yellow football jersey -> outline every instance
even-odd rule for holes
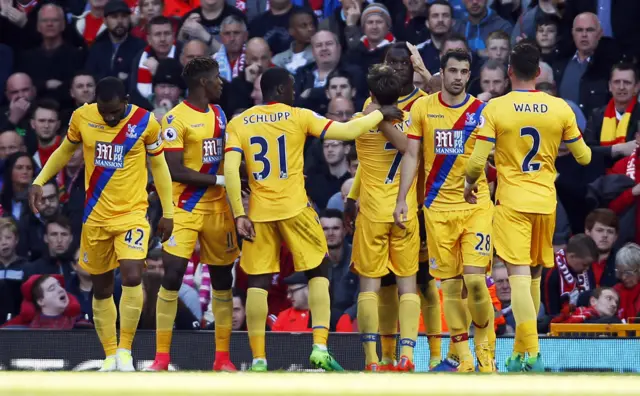
[[[68,140],[74,143],[82,143],[85,168],[85,184],[86,194],[83,223],[95,225],[102,224],[116,225],[129,221],[128,215],[137,211],[145,212],[148,206],[148,197],[146,189],[148,179],[146,154],[157,155],[163,151],[163,142],[160,135],[160,125],[151,113],[134,105],[128,105],[123,119],[113,128],[106,125],[95,104],[85,104],[73,113],[67,135]]]
[[[358,155],[361,175],[360,198],[360,212],[370,220],[376,222],[393,222],[393,215],[399,187],[399,174],[402,155],[385,137],[381,131],[376,128],[370,130],[356,139],[356,148]],[[417,210],[416,180],[415,179],[408,193],[407,203],[409,208],[407,216],[409,220],[416,216]],[[394,124],[399,130],[406,134],[408,130],[409,120],[409,112],[404,112],[404,122]],[[357,113],[354,118],[362,117],[362,113]]]
[[[397,104],[397,107],[401,110],[409,112],[414,103],[420,98],[424,96],[428,96],[428,94],[422,90],[416,87],[409,95],[399,97]],[[364,103],[362,111],[364,111],[371,102],[371,98],[369,96]]]
[[[571,143],[579,140],[582,136],[577,126],[575,116],[569,105],[564,100],[539,91],[513,91],[501,97],[493,99],[488,103],[483,113],[484,123],[478,134],[478,138],[496,143],[494,158],[498,176],[496,196],[496,204],[504,205],[521,212],[546,214],[553,213],[556,209],[556,194],[555,183],[556,173],[555,162],[561,141]]]
[[[224,144],[224,135],[227,123],[223,110],[217,105],[211,105],[204,111],[195,107],[186,101],[183,101],[166,114],[162,121],[163,138],[166,151],[183,151],[183,166],[201,173],[216,174],[222,174],[223,170]],[[220,213],[229,209],[224,188],[220,186],[196,186],[173,182],[173,193],[174,205],[189,212],[198,213]]]
[[[246,164],[251,191],[249,203],[249,211],[253,221],[262,222],[288,219],[297,215],[309,204],[306,191],[303,170],[303,150],[307,135],[322,137],[333,121],[306,109],[293,107],[280,103],[252,107],[230,121],[227,129],[225,151],[235,150],[243,154]]]
[[[419,99],[412,107],[408,137],[414,139],[422,139],[424,164],[426,177],[425,185],[417,188],[424,188],[425,194],[424,206],[434,210],[462,210],[472,208],[463,198],[466,163],[472,152],[475,142],[477,129],[482,123],[481,114],[485,106],[483,102],[468,94],[462,103],[454,107],[447,106],[441,99],[441,92]],[[478,204],[482,204],[490,200],[489,190],[484,173],[478,181]]]

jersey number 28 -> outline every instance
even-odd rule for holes
[[[269,150],[269,144],[265,137],[259,136],[254,136],[249,139],[250,145],[257,145],[261,147],[258,153],[254,154],[254,161],[257,162],[262,163],[263,167],[261,171],[252,173],[255,180],[264,180],[271,175],[272,165],[270,161],[267,157],[267,154]],[[286,135],[282,135],[277,138],[278,147],[277,147],[279,162],[279,179],[288,179],[288,169],[286,151]]]
[[[541,165],[539,162],[532,162],[533,160],[540,150],[541,140],[540,134],[538,130],[532,127],[525,127],[520,130],[520,137],[528,136],[532,138],[533,143],[531,148],[525,157],[521,166],[523,173],[540,171]]]

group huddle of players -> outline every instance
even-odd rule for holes
[[[251,371],[266,371],[265,332],[271,274],[279,271],[280,246],[284,241],[294,257],[294,267],[308,277],[313,340],[310,364],[328,371],[343,371],[327,349],[330,316],[329,271],[331,264],[322,227],[304,189],[303,150],[307,136],[355,142],[360,163],[345,211],[352,216],[355,200],[359,201],[351,262],[360,279],[357,320],[365,353],[367,371],[414,371],[413,356],[422,305],[430,345],[432,370],[470,372],[476,368],[468,342],[469,321],[473,321],[478,371],[496,372],[493,310],[485,279],[495,250],[508,264],[513,310],[517,325],[513,356],[507,361],[507,371],[544,371],[536,330],[541,268],[553,265],[552,237],[555,217],[554,160],[563,141],[582,165],[590,162],[591,152],[582,140],[570,107],[563,101],[533,90],[540,54],[536,46],[523,41],[512,49],[509,72],[514,91],[487,104],[464,92],[470,75],[470,55],[462,51],[447,52],[441,59],[442,92],[430,96],[413,86],[414,48],[401,42],[390,45],[383,64],[373,66],[367,77],[371,95],[363,111],[347,123],[333,122],[311,111],[292,106],[294,99],[293,77],[283,68],[267,69],[260,82],[265,105],[252,107],[228,122],[217,102],[223,89],[216,61],[199,57],[187,63],[182,74],[188,87],[187,99],[165,115],[160,125],[149,112],[127,103],[126,89],[117,78],[105,78],[97,84],[95,104],[86,104],[73,113],[67,136],[37,177],[29,196],[32,209],[42,196],[42,185],[57,174],[81,144],[85,163],[86,200],[80,250],[80,265],[92,275],[94,323],[106,357],[100,371],[135,371],[131,348],[143,303],[141,279],[150,231],[147,215],[147,157],[164,213],[157,230],[163,242],[164,275],[156,306],[156,359],[147,371],[167,371],[179,290],[188,261],[199,240],[201,259],[211,270],[216,353],[213,370],[236,371],[228,353],[231,334],[233,264],[240,254],[236,234],[243,238],[241,267],[248,275],[246,321],[253,358]],[[448,357],[440,359],[440,305],[435,279],[441,280],[445,318],[452,338]],[[494,144],[498,183],[495,206],[491,199],[483,170]],[[119,304],[120,338],[116,332],[117,311],[113,298],[114,270],[119,266],[124,290]],[[244,160],[251,192],[248,215],[242,205],[240,167]],[[396,331],[400,326],[400,357],[396,358]],[[377,339],[382,338],[382,360],[376,354]]]

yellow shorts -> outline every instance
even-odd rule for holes
[[[447,279],[462,275],[464,265],[487,268],[490,264],[493,252],[491,236],[492,231],[493,205],[490,201],[488,204],[471,209],[455,211],[435,211],[425,208],[425,220],[428,237],[429,271],[434,278]]]
[[[420,235],[419,264],[423,264],[427,263],[429,259],[427,241],[426,232],[426,228],[424,216],[424,208],[421,208],[418,212],[418,222],[420,230],[424,229],[424,239],[422,235]]]
[[[555,212],[548,214],[522,213],[501,205],[497,205],[494,220],[494,229],[496,254],[509,264],[534,266],[543,265],[546,269],[554,266],[554,253],[552,241],[555,228]]]
[[[234,218],[230,210],[220,213],[201,214],[197,213],[192,213],[176,207],[174,217],[174,227],[172,235],[163,245],[165,251],[172,255],[183,258],[188,259],[192,256],[197,239],[200,243],[200,261],[205,264],[214,265],[225,265],[232,264],[239,255]]]
[[[317,267],[328,254],[328,249],[325,236],[316,211],[311,207],[307,207],[294,217],[288,219],[266,222],[254,222],[255,237],[252,242],[245,240],[242,246],[241,268],[249,275],[276,273],[280,271],[279,256],[282,242],[285,242],[293,257],[295,271],[306,271]]]
[[[401,229],[393,223],[374,222],[359,214],[356,220],[356,229],[353,241],[351,262],[357,273],[370,278],[381,278],[391,272],[397,276],[405,277],[415,275],[418,270],[419,237],[418,222],[417,217],[405,222],[406,229]]]
[[[82,228],[79,261],[80,266],[90,274],[97,275],[105,273],[119,267],[119,260],[146,260],[150,230],[150,226],[145,217],[136,216],[133,220],[122,225],[90,225],[84,224]]]

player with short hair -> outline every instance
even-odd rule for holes
[[[402,118],[400,111],[392,106],[385,106],[364,117],[345,123],[334,122],[309,110],[291,107],[294,100],[293,77],[283,68],[271,68],[263,74],[260,85],[266,105],[255,106],[239,115],[229,123],[225,150],[225,176],[227,190],[239,233],[243,238],[241,267],[248,274],[247,309],[246,313],[249,336],[253,357],[252,371],[266,371],[265,328],[267,313],[267,291],[270,285],[272,273],[279,272],[278,258],[281,242],[285,241],[294,256],[295,271],[304,271],[309,279],[309,306],[311,311],[314,343],[310,360],[313,366],[329,370],[343,370],[329,353],[326,348],[330,316],[328,271],[331,265],[326,242],[317,214],[308,200],[304,185],[302,153],[306,136],[311,135],[324,139],[341,140],[352,140],[375,126],[384,118],[389,120]],[[248,217],[242,206],[239,167],[244,155],[251,191]]]
[[[393,146],[377,127],[356,139],[356,148],[361,158],[357,173],[361,183],[360,212],[357,218],[353,243],[352,264],[360,279],[360,292],[358,296],[358,324],[365,353],[365,371],[382,371],[376,350],[379,325],[379,293],[382,279],[387,273],[396,278],[400,295],[399,309],[401,357],[395,371],[414,371],[413,352],[417,336],[420,312],[420,299],[417,294],[416,275],[418,269],[419,237],[415,180],[410,194],[413,198],[410,209],[411,219],[405,231],[393,224],[392,199],[397,195],[398,183],[397,173],[403,154]],[[367,79],[372,104],[380,106],[396,106],[402,87],[402,81],[392,67],[386,64],[377,64],[370,69]],[[385,127],[398,128],[404,134],[409,116],[408,112],[404,112],[404,121]],[[394,366],[393,360],[382,364]],[[394,323],[394,333],[398,326]],[[354,118],[363,116],[358,113]]]
[[[42,185],[59,173],[75,152],[78,144],[82,144],[85,167],[85,183],[86,193],[80,249],[80,266],[90,274],[93,282],[93,310],[95,327],[105,352],[106,358],[100,371],[135,371],[131,354],[131,348],[143,305],[143,293],[141,282],[150,234],[150,226],[146,216],[148,205],[147,188],[147,154],[150,158],[150,166],[163,210],[163,215],[158,224],[159,235],[163,241],[168,240],[173,228],[173,206],[171,202],[171,178],[164,156],[159,124],[151,113],[134,105],[129,104],[124,85],[118,78],[108,77],[101,80],[96,87],[96,104],[85,104],[73,113],[66,136],[61,145],[52,155],[34,182],[30,195],[30,206],[37,213],[36,203],[42,198]],[[114,270],[119,267],[122,279],[122,294],[119,304],[120,340],[118,345],[116,330],[118,315],[113,298]]]
[[[430,350],[430,367],[436,366],[441,360],[441,334],[442,328],[440,302],[436,281],[428,274],[428,257],[425,232],[420,232],[419,267],[417,277],[423,317],[425,321]],[[396,278],[392,273],[382,277],[381,286],[378,294],[379,310],[379,334],[381,338],[382,356],[378,369],[382,371],[394,370],[396,362],[396,335],[398,327],[399,311],[399,300]],[[398,42],[390,45],[385,56],[385,64],[389,66],[395,71],[401,82],[400,96],[397,101],[397,107],[405,112],[409,112],[413,104],[420,98],[428,94],[416,87],[413,82],[414,68],[412,62],[412,55],[410,44],[403,42]],[[345,206],[345,215],[351,219],[355,217],[356,209],[356,202],[360,194],[360,178],[361,172],[357,172]],[[417,190],[419,230],[424,230],[424,218],[422,214],[422,203],[424,199],[424,192],[421,188]],[[380,129],[387,139],[391,139],[384,130],[396,130],[393,126],[383,122]],[[389,141],[389,148],[394,147],[402,154],[406,146],[406,142],[395,147],[393,141]],[[424,184],[424,171],[421,167],[418,174],[418,185]],[[363,110],[367,108],[372,101],[369,97],[364,104]],[[402,138],[406,141],[406,137],[400,133]]]
[[[452,345],[460,361],[446,360],[434,370],[468,372],[474,370],[473,358],[468,345],[468,331],[467,312],[462,297],[463,286],[466,285],[470,302],[469,308],[476,330],[475,341],[479,370],[485,372],[496,371],[489,345],[489,330],[493,323],[493,311],[485,277],[486,268],[490,265],[492,255],[491,226],[493,207],[485,178],[481,180],[481,206],[472,206],[465,202],[462,196],[464,168],[473,148],[477,128],[483,122],[480,116],[485,104],[464,91],[470,76],[471,57],[465,50],[454,50],[444,54],[441,61],[441,74],[443,81],[443,89],[439,94],[419,99],[412,108],[407,147],[402,163],[400,185],[394,217],[399,226],[406,225],[411,208],[407,206],[407,197],[421,150],[423,155],[426,175],[424,211],[429,257],[430,272],[433,277],[441,279],[445,317],[451,333]]]
[[[565,142],[579,164],[586,165],[591,161],[591,151],[585,143],[577,126],[574,113],[564,100],[535,90],[535,80],[539,73],[540,52],[535,43],[524,41],[515,45],[510,54],[508,74],[514,91],[489,102],[483,112],[484,124],[479,131],[474,151],[467,164],[464,196],[467,202],[475,204],[479,201],[477,181],[483,174],[487,158],[495,143],[496,149],[494,157],[498,176],[494,222],[494,241],[497,254],[507,263],[512,294],[512,305],[517,327],[513,354],[507,361],[507,371],[545,371],[539,350],[536,318],[540,303],[540,277],[543,268],[554,266],[554,252],[552,242],[555,224],[556,198],[555,182],[556,176],[555,162],[561,142]],[[529,355],[525,361],[525,353]]]
[[[153,371],[167,370],[170,362],[170,350],[173,327],[177,310],[178,294],[188,262],[192,255],[197,241],[200,240],[200,262],[208,265],[212,286],[212,309],[215,319],[215,341],[216,353],[213,369],[217,371],[237,371],[229,356],[229,347],[232,325],[232,302],[233,264],[239,254],[233,217],[227,201],[222,172],[224,137],[227,122],[225,114],[219,105],[209,105],[219,100],[223,90],[217,61],[207,57],[200,57],[187,62],[182,73],[188,88],[188,97],[167,113],[162,120],[163,135],[167,161],[173,182],[173,197],[175,208],[173,236],[163,245],[164,277],[158,294],[156,314],[156,358],[148,370]]]

